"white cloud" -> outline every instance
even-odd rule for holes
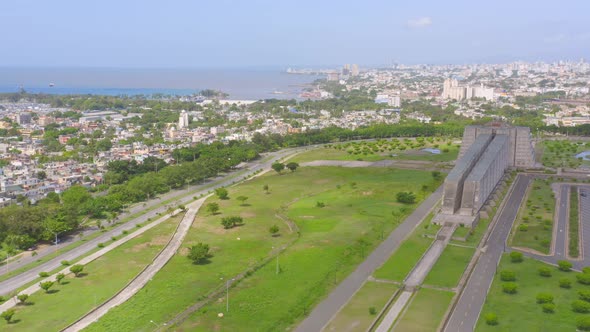
[[[407,21],[407,26],[411,28],[421,28],[426,27],[432,25],[432,19],[429,17],[419,17],[421,18],[411,19]]]

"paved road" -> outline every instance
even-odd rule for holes
[[[553,252],[554,257],[559,260],[567,258],[567,250],[568,246],[567,244],[568,220],[569,212],[568,214],[569,206],[569,199],[570,185],[561,185],[559,199],[559,206],[558,208],[556,230],[554,241]]]
[[[559,260],[567,259],[565,253],[568,247],[567,238],[569,230],[569,214],[570,184],[563,184],[560,193],[560,199],[557,223],[558,231],[555,240],[555,249],[553,255],[541,255],[516,249],[511,250],[519,251],[529,257],[551,264],[556,265]],[[580,271],[584,267],[590,266],[590,185],[576,185],[579,189],[579,211],[581,228],[580,231],[581,236],[580,243],[580,255],[579,259],[568,259],[573,265],[573,269]]]
[[[526,175],[518,175],[514,188],[506,200],[506,204],[501,212],[486,244],[486,248],[477,262],[475,268],[464,289],[453,311],[444,331],[453,332],[473,331],[473,330],[478,319],[496,271],[497,265],[506,246],[506,241],[518,212],[519,207],[524,197],[527,188],[533,177]]]
[[[136,224],[147,222],[148,218],[156,219],[158,212],[163,213],[168,209],[164,206],[153,210],[113,229],[102,234],[96,238],[88,241],[76,248],[62,254],[38,266],[4,281],[0,282],[0,295],[8,294],[38,278],[40,272],[47,271],[51,271],[61,266],[61,261],[65,260],[72,261],[96,248],[99,243],[110,241],[111,237],[119,235],[125,230],[130,230],[135,229]],[[183,204],[191,201],[193,196],[204,194],[213,188],[229,186],[234,182],[247,175],[255,172],[261,169],[268,169],[274,161],[294,153],[303,149],[292,149],[282,150],[271,154],[262,161],[257,161],[249,163],[246,170],[238,172],[239,177],[233,176],[237,173],[231,173],[224,177],[217,178],[207,184],[196,186],[197,190],[194,193],[183,198],[179,198],[175,204]],[[137,212],[147,208],[142,205],[135,207]],[[157,200],[152,204],[159,204],[162,200]],[[187,191],[178,191],[180,196]]]
[[[150,265],[137,276],[122,290],[109,300],[93,310],[83,317],[71,325],[62,330],[70,332],[79,331],[96,321],[107,313],[112,308],[125,302],[134,295],[148,283],[151,279],[174,255],[181,245],[184,238],[188,232],[193,222],[198,211],[207,197],[204,197],[186,206],[188,210],[179,225],[171,240]]]
[[[296,329],[297,332],[312,332],[321,331],[344,304],[346,304],[354,294],[362,285],[369,276],[388,259],[406,237],[411,233],[442,197],[442,185],[431,195],[401,224],[371,253],[363,263],[343,281],[318,305],[314,309],[311,313]]]

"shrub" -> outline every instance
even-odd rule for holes
[[[518,228],[520,229],[518,230],[524,232],[528,231],[528,225],[526,224],[520,224]]]
[[[586,274],[590,274],[590,267],[586,267],[582,268],[582,273]]]
[[[578,330],[585,331],[590,331],[590,317],[578,317],[576,321],[576,326]]]
[[[587,302],[582,300],[576,300],[572,302],[571,306],[573,311],[579,313],[586,313],[590,312],[590,303]]]
[[[97,246],[99,248],[103,248],[105,246],[104,243],[98,243]]]
[[[567,289],[571,288],[571,280],[570,280],[566,278],[561,278],[559,281],[559,287],[563,288],[567,288]]]
[[[498,324],[498,318],[496,314],[494,313],[489,313],[484,316],[487,325],[491,325],[493,326]]]
[[[70,264],[70,262],[66,260],[62,260],[61,263],[61,265],[65,266],[69,266]]]
[[[506,282],[508,283],[503,283],[502,286],[503,292],[509,294],[513,294],[517,293],[517,289],[518,287],[516,283],[512,282]]]
[[[369,310],[369,314],[372,315],[376,315],[377,313],[377,311],[375,307],[370,307]]]
[[[516,276],[515,272],[508,270],[504,270],[500,272],[500,277],[502,281],[514,281],[516,280]]]
[[[559,262],[558,260],[558,266],[561,271],[563,271],[567,272],[571,271],[572,265],[572,263],[568,261],[564,260],[560,260]]]
[[[538,293],[536,297],[536,302],[539,304],[548,303],[552,303],[554,298],[552,294],[546,293]]]
[[[551,303],[544,303],[542,306],[542,308],[543,312],[548,313],[554,313],[555,309],[555,304]]]
[[[415,201],[416,197],[414,193],[412,192],[399,192],[396,194],[396,198],[397,202],[407,204],[413,204]]]
[[[523,254],[519,252],[514,251],[510,253],[510,258],[512,263],[519,263],[523,261]]]
[[[551,277],[552,273],[551,274],[551,269],[548,267],[543,266],[545,267],[540,267],[538,271],[540,276],[547,277]]]
[[[590,285],[590,274],[583,273],[581,274],[577,274],[576,277],[577,281],[582,284],[586,285]]]
[[[590,302],[590,290],[582,290],[578,291],[579,300],[583,300],[587,302]]]
[[[49,273],[47,272],[39,272],[39,276],[43,278],[45,278],[49,276]]]

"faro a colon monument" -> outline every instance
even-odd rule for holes
[[[443,186],[443,197],[442,206],[439,213],[434,217],[433,222],[438,224],[455,223],[471,227],[479,220],[479,212],[509,167],[529,168],[535,166],[534,151],[529,127],[515,127],[499,123],[493,123],[485,126],[469,126],[465,128],[462,145],[456,165],[448,175]]]

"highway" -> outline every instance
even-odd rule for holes
[[[61,261],[65,260],[72,261],[95,249],[99,243],[110,241],[112,236],[118,236],[125,230],[134,230],[136,224],[142,224],[148,221],[148,218],[156,218],[158,212],[163,214],[167,211],[167,206],[162,206],[146,213],[112,229],[91,240],[40,265],[30,269],[20,274],[0,282],[0,295],[6,295],[39,278],[39,272],[49,272],[62,266]],[[245,176],[252,174],[259,170],[268,169],[273,162],[284,157],[299,152],[305,148],[297,148],[283,150],[269,154],[264,159],[248,163],[244,170],[230,173],[223,177],[219,177],[205,184],[193,187],[195,191],[183,198],[179,198],[175,203],[170,203],[175,205],[184,204],[193,200],[192,196],[198,196],[218,187],[227,187],[240,180]],[[161,200],[155,199],[146,203],[146,206],[141,205],[135,206],[133,210],[140,211],[161,203]],[[177,197],[187,193],[187,190],[179,190],[171,194],[167,197]],[[36,255],[35,260],[40,258]]]
[[[506,203],[501,211],[487,242],[484,251],[477,262],[473,272],[466,285],[443,331],[454,332],[473,331],[477,322],[487,295],[495,274],[497,266],[502,255],[506,248],[506,241],[510,232],[513,222],[517,215],[519,207],[523,200],[527,189],[533,177],[528,175],[518,175],[512,191],[506,199]]]

